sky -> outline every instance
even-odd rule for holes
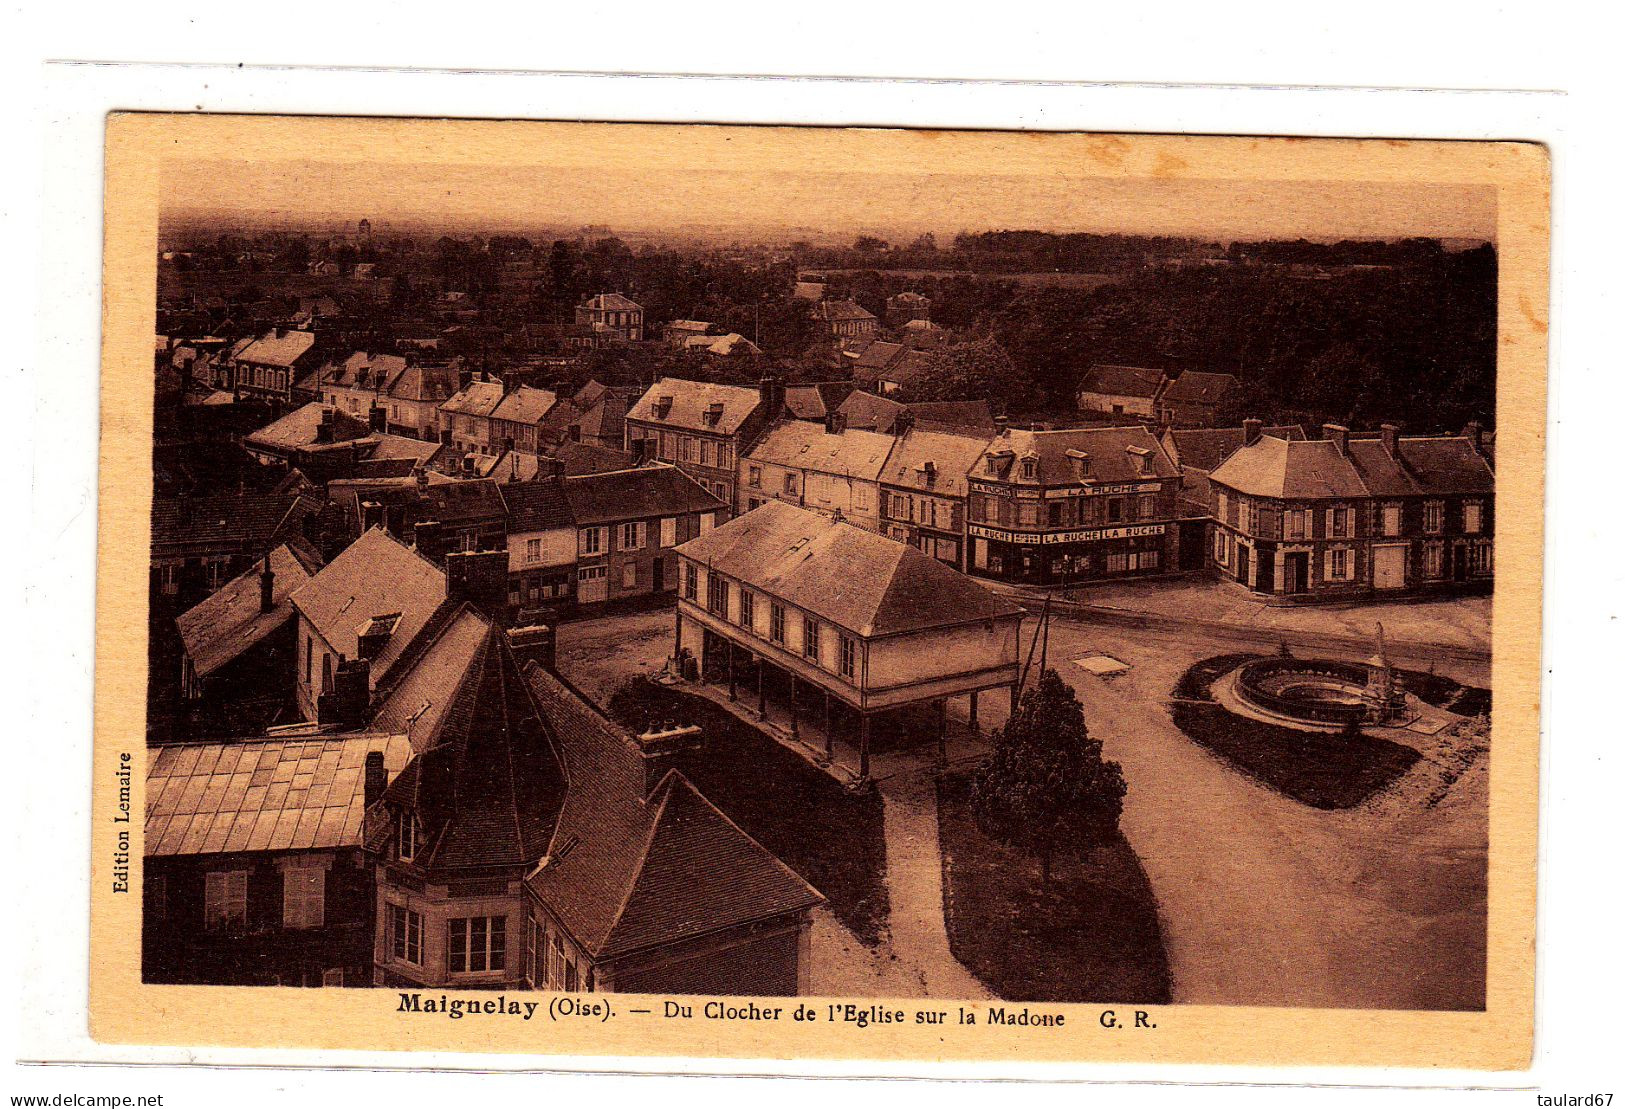
[[[262,222],[371,219],[376,227],[396,221],[514,229],[595,224],[628,231],[686,228],[813,229],[827,233],[888,228],[950,235],[957,230],[1024,229],[1187,235],[1209,238],[1387,238],[1412,235],[1494,240],[1495,192],[1486,186],[1394,182],[1214,180],[1090,176],[1082,166],[1039,173],[894,172],[641,168],[287,162],[169,161],[162,170],[165,217],[251,216]]]

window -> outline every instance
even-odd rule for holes
[[[180,585],[180,566],[172,563],[163,565],[158,569],[161,592],[166,595],[173,596],[178,594]]]
[[[395,959],[415,965],[422,965],[423,918],[420,913],[392,903],[388,906],[392,955]]]
[[[1221,491],[1217,493],[1217,514],[1218,520],[1222,523],[1229,523],[1229,498],[1227,493]]]
[[[448,927],[448,965],[450,973],[478,973],[505,969],[505,940],[506,918],[501,916],[452,919]]]
[[[290,929],[319,928],[324,922],[325,870],[319,867],[289,867],[283,871],[283,926]]]
[[[815,619],[803,616],[803,654],[816,662],[820,656],[820,625]]]
[[[423,844],[422,829],[414,811],[407,810],[400,813],[396,825],[396,836],[397,858],[403,861],[411,861],[421,849]]]
[[[1023,501],[1018,503],[1018,525],[1024,527],[1036,527],[1038,522],[1038,505],[1030,501]]]
[[[1468,501],[1463,503],[1463,531],[1468,534],[1478,534],[1482,529],[1482,503],[1475,501]]]
[[[640,549],[644,544],[646,533],[646,526],[643,521],[625,523],[620,526],[619,546],[622,551],[631,551]]]
[[[665,517],[660,520],[659,544],[663,547],[670,547],[676,545],[676,517]]]
[[[853,504],[855,508],[866,511],[871,507],[869,485],[859,484],[853,488]]]
[[[208,560],[206,564],[207,584],[211,592],[218,591],[229,579],[228,573],[230,566],[230,559],[217,558]]]
[[[1139,520],[1149,520],[1155,518],[1157,514],[1157,497],[1153,494],[1143,494],[1138,497],[1137,510],[1136,515]]]
[[[607,576],[607,567],[602,565],[582,567],[578,570],[578,582],[590,582],[604,580]]]
[[[540,538],[530,539],[525,541],[525,553],[526,561],[532,563],[540,561],[542,556],[542,542]]]
[[[850,679],[855,676],[855,644],[853,640],[842,634],[839,638],[839,671],[842,676]]]
[[[1490,543],[1481,541],[1469,548],[1469,564],[1471,572],[1477,574],[1488,574],[1493,570],[1492,553],[1492,547]]]
[[[1326,509],[1326,533],[1328,537],[1340,538],[1349,536],[1349,510],[1345,507],[1334,507]]]
[[[698,596],[697,579],[697,566],[692,563],[684,563],[684,585],[683,590],[685,599],[696,600]]]
[[[1286,539],[1302,539],[1305,535],[1305,511],[1300,508],[1286,510],[1284,517],[1284,531]]]
[[[1121,523],[1124,518],[1124,500],[1120,497],[1111,497],[1106,500],[1106,522],[1111,523]]]
[[[1436,579],[1443,576],[1444,558],[1444,543],[1437,541],[1432,541],[1425,544],[1424,571],[1426,577]]]
[[[713,445],[711,441],[702,439],[699,443],[699,464],[706,466],[713,466]]]
[[[1424,531],[1430,534],[1437,534],[1443,531],[1443,514],[1444,502],[1439,500],[1431,500],[1424,503],[1423,520]]]
[[[1384,503],[1381,508],[1382,534],[1386,536],[1398,536],[1401,532],[1401,505],[1397,503]]]
[[[607,527],[589,527],[581,529],[580,536],[580,553],[584,555],[602,554],[605,548]]]
[[[740,596],[739,621],[740,626],[748,630],[754,630],[754,609],[755,595],[747,590],[742,589]]]
[[[1022,459],[1021,468],[1021,472],[1023,479],[1032,480],[1036,477],[1036,461],[1032,459]]]
[[[1048,526],[1052,528],[1057,528],[1061,526],[1063,505],[1058,502],[1048,504]]]
[[[635,588],[637,584],[637,567],[635,562],[629,561],[623,564],[623,578],[622,587],[628,589]]]
[[[1256,535],[1260,533],[1260,509],[1257,501],[1250,500],[1245,503],[1246,515],[1246,521],[1245,530],[1250,534]]]
[[[780,604],[774,601],[770,606],[770,637],[774,642],[782,644],[785,642],[785,608]]]
[[[762,483],[762,469],[760,465],[752,464],[748,468],[748,485],[754,488],[760,488]]]
[[[714,572],[708,572],[707,580],[706,603],[708,611],[726,618],[729,602],[729,582]]]
[[[783,492],[787,495],[795,495],[797,491],[797,475],[792,472],[786,472],[783,476]]]
[[[205,874],[204,914],[205,926],[208,931],[219,931],[243,927],[246,923],[246,892],[248,871],[212,871]]]
[[[310,684],[312,675],[313,653],[313,638],[307,634],[305,641],[305,649],[303,673],[303,680],[306,687]]]
[[[1332,548],[1327,555],[1327,562],[1326,575],[1327,580],[1338,581],[1351,580],[1352,574],[1350,552],[1347,548]]]
[[[715,527],[715,512],[704,512],[699,517],[699,532],[702,534],[711,530]],[[722,499],[727,499],[725,488],[722,492]]]

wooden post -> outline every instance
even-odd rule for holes
[[[973,735],[980,735],[978,715],[978,699],[979,695],[977,691],[970,692],[969,719],[969,726]]]
[[[735,649],[732,640],[724,638],[727,647],[728,663],[728,694],[730,702],[736,701]]]
[[[864,711],[861,715],[860,734],[860,763],[859,767],[860,781],[867,782],[869,778],[870,767],[869,762],[871,721],[868,713]]]
[[[765,698],[765,671],[767,664],[764,657],[758,656],[756,661],[757,673],[758,715],[760,720],[765,720],[767,716]]]
[[[938,698],[936,702],[938,759],[939,765],[945,766],[947,762],[947,751],[946,747],[947,731],[946,698]]]
[[[799,726],[796,697],[796,679],[793,673],[789,673],[789,679],[790,683],[789,690],[790,732],[792,737],[799,737]]]
[[[833,759],[833,733],[831,695],[825,690],[824,695],[824,731],[825,735],[823,760],[826,764]]]

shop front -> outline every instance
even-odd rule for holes
[[[1177,531],[1163,523],[1108,528],[1029,533],[978,525],[970,525],[971,573],[996,579],[1048,585],[1063,585],[1102,579],[1149,575],[1178,570]]]

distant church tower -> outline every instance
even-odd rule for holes
[[[362,244],[366,244],[370,243],[371,233],[371,225],[370,220],[366,218],[361,218],[358,224],[358,238]]]

